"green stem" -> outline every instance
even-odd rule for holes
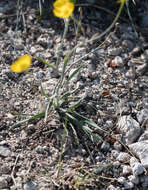
[[[64,26],[64,31],[62,39],[60,46],[58,50],[58,55],[56,63],[56,68],[58,71],[58,68],[60,60],[61,54],[63,48],[64,40],[68,30],[69,20],[70,19],[64,19],[65,27]]]
[[[67,130],[68,122],[68,118],[66,114],[65,116],[65,120],[64,129],[64,133],[62,137],[62,139],[61,150],[59,159],[58,164],[58,168],[57,177],[58,179],[62,168],[62,162],[63,164],[62,160],[62,157],[64,152],[65,146],[63,145],[67,145],[66,144],[65,140],[66,142],[66,137],[68,133]]]
[[[56,69],[58,70],[60,55],[61,55],[61,51],[63,47],[64,40],[68,30],[69,23],[69,19],[65,19],[64,22],[65,20],[65,24],[64,31],[62,41],[60,46],[60,50],[58,56],[58,58],[56,64]],[[65,72],[64,63],[63,66],[60,80],[58,86],[57,84],[56,93],[56,103],[58,107],[59,105],[59,89],[61,88],[64,78],[65,74],[64,70]]]
[[[124,6],[124,2],[123,1],[120,5],[119,9],[115,18],[111,25],[102,33],[98,36],[91,39],[87,41],[87,43],[91,42],[95,40],[97,40],[102,37],[112,29],[116,23],[121,13]]]

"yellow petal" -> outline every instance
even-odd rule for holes
[[[62,18],[68,18],[70,15],[71,17],[71,15],[74,10],[74,3],[69,1],[70,0],[56,0],[53,5],[54,9],[53,12],[55,16]]]
[[[10,70],[13,72],[19,73],[24,72],[29,69],[29,68],[31,64],[31,57],[29,55],[25,55],[20,57],[14,62],[13,63],[10,67]]]

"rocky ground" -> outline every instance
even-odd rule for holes
[[[61,40],[61,35],[64,25],[62,20],[55,18],[52,14],[52,8],[46,0],[43,5],[43,16],[41,17],[37,11],[39,4],[39,0],[26,1],[28,0],[21,1],[18,8],[17,1],[10,1],[2,0],[0,4],[0,97],[0,190],[28,190],[71,189],[76,190],[80,189],[101,190],[122,190],[127,189],[140,190],[144,190],[148,189],[148,121],[148,46],[148,3],[146,0],[136,1],[136,6],[130,0],[130,9],[134,24],[137,34],[133,29],[132,25],[129,19],[126,7],[115,29],[108,34],[102,39],[76,49],[76,53],[70,64],[102,43],[101,47],[95,53],[91,54],[80,62],[73,66],[76,67],[82,63],[85,67],[79,75],[75,77],[69,87],[71,89],[80,88],[78,96],[83,97],[87,100],[87,104],[97,108],[93,109],[86,105],[83,109],[83,114],[97,123],[103,129],[109,132],[109,135],[104,134],[100,134],[104,141],[93,144],[89,142],[85,142],[74,148],[71,137],[66,137],[65,147],[61,167],[58,163],[61,150],[61,141],[64,131],[60,124],[58,115],[54,113],[50,113],[45,124],[44,119],[30,121],[16,128],[12,128],[13,124],[20,120],[25,119],[32,114],[38,113],[44,110],[46,102],[40,91],[40,83],[41,81],[49,96],[57,83],[58,79],[48,66],[33,58],[32,66],[27,73],[19,74],[11,73],[9,69],[12,62],[18,57],[27,53],[43,58],[54,64],[56,60],[57,51]],[[103,1],[87,0],[87,4],[80,5],[82,6],[81,16],[76,8],[75,16],[81,20],[83,29],[79,31],[76,39],[73,21],[70,23],[70,27],[64,43],[64,48],[63,55],[76,45],[90,38],[96,33],[101,33],[111,24],[118,9],[118,5],[110,0],[110,3]]]

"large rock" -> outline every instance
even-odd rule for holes
[[[130,151],[131,151],[138,157],[139,157],[140,160],[142,164],[145,168],[148,168],[148,140],[144,140],[146,141],[142,141],[135,143],[134,143],[130,145],[129,146]]]
[[[131,144],[139,137],[141,133],[141,129],[139,123],[130,116],[123,116],[119,119],[118,124],[118,128],[117,128],[119,131],[120,132],[123,134],[123,140],[124,140],[126,144]]]

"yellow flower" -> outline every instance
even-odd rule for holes
[[[56,17],[64,18],[68,18],[73,13],[74,9],[74,7],[75,7],[73,2],[71,2],[68,0],[56,0],[53,4],[54,9],[53,12]]]
[[[127,0],[117,0],[117,3],[123,3],[129,1]]]
[[[25,55],[20,57],[14,62],[13,63],[10,67],[10,70],[13,72],[19,73],[24,72],[28,69],[29,69],[29,68],[31,64],[31,58],[29,55]]]

